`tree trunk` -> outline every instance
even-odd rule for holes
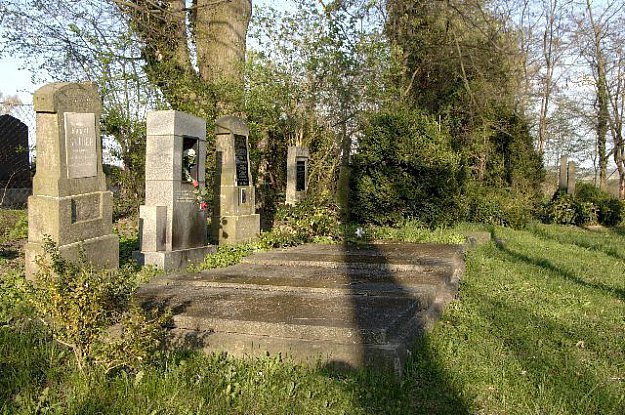
[[[136,0],[112,0],[130,21],[131,26],[143,43],[142,52],[146,63],[145,70],[151,82],[158,87],[173,108],[191,113],[210,120],[221,114],[240,110],[244,88],[242,73],[245,53],[247,29],[251,16],[252,0],[194,0],[191,7],[187,9],[185,0],[166,0],[158,2],[148,2]],[[195,53],[190,49],[189,44],[195,45]]]

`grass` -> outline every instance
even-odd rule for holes
[[[119,373],[109,377],[94,368],[83,378],[75,368],[69,353],[49,339],[46,333],[28,319],[3,318],[0,322],[0,413],[119,414],[551,414],[625,414],[625,229],[587,230],[571,227],[534,225],[523,231],[495,228],[491,231],[501,243],[483,245],[468,253],[466,273],[461,282],[459,298],[451,303],[441,319],[427,336],[418,341],[402,382],[368,372],[340,374],[322,367],[294,365],[275,356],[258,359],[235,359],[183,349],[172,353],[158,365],[146,366],[137,373]],[[481,226],[469,225],[459,228],[431,233],[410,225],[401,230],[367,229],[388,238],[428,241],[455,241],[462,230],[475,230]],[[12,290],[13,275],[0,290],[0,302],[8,316],[19,297]]]

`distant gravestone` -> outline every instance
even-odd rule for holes
[[[558,188],[560,192],[566,192],[566,190],[568,186],[568,176],[567,165],[568,157],[564,155],[560,157],[559,176],[559,184]]]
[[[294,204],[304,199],[307,193],[308,181],[308,174],[309,152],[308,147],[292,146],[288,148],[287,161],[287,177],[286,200],[286,204]]]
[[[212,233],[214,241],[220,244],[234,244],[254,240],[260,233],[260,215],[255,213],[255,191],[251,177],[249,155],[249,128],[243,120],[233,116],[226,116],[216,120],[216,134],[217,168],[215,196],[212,221]]]
[[[91,83],[52,83],[41,88],[34,94],[34,106],[36,113],[37,135],[37,169],[33,182],[33,195],[28,200],[28,214],[29,218],[28,239],[25,249],[27,277],[33,278],[37,270],[35,259],[42,251],[43,237],[48,236],[58,245],[61,255],[68,260],[76,260],[81,249],[85,251],[87,259],[98,268],[117,268],[119,256],[119,238],[112,233],[112,193],[107,191],[105,177],[102,167],[102,154],[99,125],[101,102],[95,85]]]
[[[569,161],[567,167],[567,194],[573,195],[575,194],[576,180],[576,167],[575,162],[571,161]]]
[[[0,206],[7,207],[23,206],[26,202],[28,197],[32,192],[32,181],[30,172],[29,157],[28,134],[28,127],[18,119],[10,115],[0,115]]]
[[[146,180],[145,205],[140,206],[140,239],[141,251],[134,254],[136,260],[141,264],[151,264],[167,271],[175,270],[195,262],[201,262],[206,255],[214,251],[213,247],[207,245],[207,220],[204,208],[197,199],[197,193],[205,188],[206,132],[206,123],[203,119],[178,111],[157,111],[148,113],[147,120],[146,165]]]

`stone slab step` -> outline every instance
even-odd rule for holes
[[[241,262],[250,264],[295,267],[308,266],[350,271],[354,270],[390,272],[400,272],[404,271],[425,272],[442,268],[452,272],[462,261],[463,249],[456,245],[436,245],[420,244],[418,249],[406,247],[410,244],[371,244],[369,245],[305,245],[298,247],[259,253],[244,258]]]
[[[446,284],[451,282],[450,278],[453,274],[447,267],[430,269],[419,272],[413,271],[399,271],[373,272],[362,270],[358,272],[310,266],[300,266],[295,270],[290,267],[245,263],[226,268],[212,270],[190,274],[159,277],[153,280],[151,284],[190,284],[210,286],[218,286],[227,284],[231,286],[254,286],[259,289],[264,286],[269,287],[290,287],[294,289],[345,289],[364,292],[376,290],[377,286],[383,287],[388,286],[403,287],[409,290],[416,286],[418,291],[421,286]]]
[[[299,339],[382,344],[388,340],[394,331],[411,319],[420,311],[428,308],[433,299],[431,295],[418,297],[402,294],[397,296],[335,295],[328,293],[311,293],[203,287],[165,287],[154,287],[146,286],[139,291],[139,297],[146,305],[171,307],[174,312],[174,323],[177,328],[191,330],[246,334]]]

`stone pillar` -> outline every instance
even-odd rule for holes
[[[566,192],[566,191],[568,184],[568,178],[567,165],[568,157],[564,155],[560,158],[559,180],[559,184],[558,188],[560,192]]]
[[[255,240],[260,233],[260,215],[255,213],[255,190],[250,172],[249,151],[249,129],[245,121],[233,116],[220,117],[216,122],[216,135],[217,167],[215,197],[212,222],[212,233],[214,241],[221,245],[228,244],[235,244]]]
[[[576,178],[576,167],[575,162],[571,161],[569,163],[568,161],[567,176],[567,194],[573,195],[575,194]]]
[[[119,260],[119,239],[112,232],[112,193],[107,191],[105,177],[102,168],[102,154],[99,121],[101,110],[101,101],[94,83],[51,83],[36,91],[33,100],[36,113],[37,143],[37,170],[33,180],[33,195],[28,200],[28,242],[25,247],[26,276],[32,279],[38,270],[34,260],[42,251],[43,238],[47,234],[58,246],[62,257],[70,261],[76,260],[82,245],[89,261],[99,268],[117,268]]]
[[[291,146],[288,148],[287,163],[287,176],[286,199],[286,204],[294,204],[304,199],[307,193],[308,183],[308,174],[309,152],[308,147]]]
[[[170,271],[185,267],[193,262],[200,262],[215,249],[207,244],[207,221],[206,214],[196,196],[196,188],[201,192],[205,187],[206,131],[206,120],[178,111],[156,111],[147,114],[146,168],[145,177],[146,183],[145,204],[140,207],[139,231],[141,251],[133,254],[139,265],[150,264],[166,271]]]

